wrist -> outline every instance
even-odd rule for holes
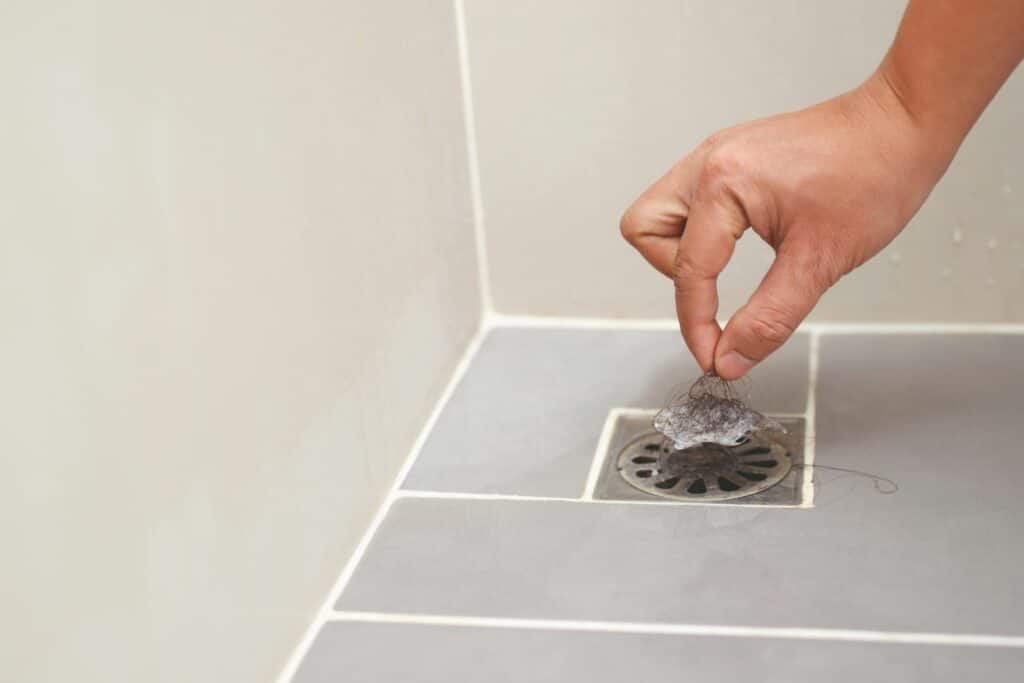
[[[930,186],[935,184],[941,177],[954,157],[968,130],[953,124],[939,112],[933,111],[918,101],[887,60],[860,86],[853,92],[874,107],[881,113],[893,149],[901,156],[914,172],[927,178]]]

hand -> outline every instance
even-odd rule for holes
[[[876,254],[898,234],[918,210],[952,158],[961,139],[924,129],[904,106],[892,83],[881,71],[858,89],[810,108],[736,126],[711,136],[640,196],[625,213],[620,224],[623,235],[656,268],[675,282],[677,314],[683,338],[703,370],[713,369],[724,379],[736,379],[781,346],[810,312],[825,291],[852,270]],[[722,331],[715,319],[718,311],[717,277],[732,256],[736,242],[748,226],[776,250],[775,260],[758,288]]]

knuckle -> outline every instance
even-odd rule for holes
[[[826,256],[818,260],[813,267],[808,269],[808,275],[814,292],[819,296],[838,282],[841,276],[841,270],[834,262],[834,260]]]
[[[806,259],[802,267],[797,271],[804,274],[803,282],[808,294],[819,297],[836,283],[844,273],[844,269],[841,264],[841,260],[835,257],[833,250],[826,248],[816,252],[810,252],[810,258]]]
[[[699,184],[699,192],[712,195],[718,194],[724,191],[734,182],[741,172],[741,164],[737,156],[727,148],[718,147],[711,151],[706,158],[701,173]]]
[[[749,323],[749,329],[752,336],[756,341],[773,347],[780,345],[788,339],[795,331],[795,326],[788,322],[788,314],[780,308],[768,308],[760,311],[752,317]]]
[[[813,271],[816,283],[821,287],[820,291],[823,292],[833,286],[845,275],[849,273],[855,266],[850,257],[854,250],[841,243],[823,251]]]
[[[619,226],[620,232],[622,236],[626,241],[635,246],[640,236],[638,224],[631,209],[627,209],[620,219]]]
[[[675,275],[674,280],[677,293],[685,293],[689,288],[689,283],[698,280],[706,279],[712,275],[694,261],[692,255],[683,250],[679,250],[675,264]]]
[[[794,241],[792,245],[786,244],[780,252],[780,256],[784,255],[794,263],[793,273],[799,276],[795,283],[806,294],[818,297],[838,282],[840,278],[853,269],[845,255],[849,250],[837,237],[831,235],[825,238],[817,238],[813,243],[806,240]]]
[[[698,146],[697,150],[707,153],[719,146],[722,142],[724,138],[724,131],[719,130],[706,137]]]
[[[681,273],[680,269],[677,267],[673,280],[674,290],[677,297],[686,297],[693,290],[691,280]]]

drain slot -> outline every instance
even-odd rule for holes
[[[633,487],[648,494],[679,500],[696,500],[708,502],[741,498],[765,491],[784,479],[793,465],[785,446],[762,434],[751,434],[735,446],[704,444],[677,451],[659,432],[651,431],[642,434],[626,444],[619,453],[616,464],[617,469],[622,478]]]

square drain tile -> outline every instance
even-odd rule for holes
[[[779,482],[764,490],[726,500],[701,500],[699,496],[679,500],[649,493],[629,483],[619,470],[619,455],[625,449],[642,453],[644,448],[656,451],[661,436],[655,433],[651,422],[658,410],[614,409],[609,414],[605,428],[605,448],[595,455],[596,481],[594,485],[592,498],[602,500],[640,501],[665,504],[746,505],[785,507],[811,507],[813,492],[809,470],[805,477],[804,459],[805,421],[803,417],[769,416],[784,426],[788,433],[772,435],[772,440],[786,453],[793,466]],[[762,459],[771,456],[745,455],[755,466],[746,468],[752,477],[764,477],[759,473],[769,471],[767,463],[761,465]],[[756,443],[737,449],[742,453],[765,453],[769,450]],[[654,458],[640,457],[632,461],[651,462]],[[642,470],[630,474],[651,476]],[[651,435],[650,439],[643,439],[644,435]]]

